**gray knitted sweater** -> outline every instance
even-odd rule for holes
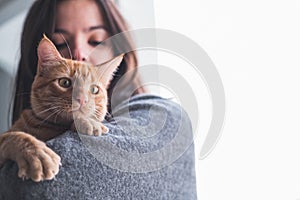
[[[128,102],[124,102],[116,107],[113,112],[114,118],[104,123],[110,130],[108,134],[99,137],[87,136],[69,131],[62,135],[47,142],[48,146],[62,157],[62,167],[54,180],[37,183],[30,180],[24,181],[17,177],[18,166],[13,161],[8,161],[0,170],[0,200],[47,200],[64,200],[119,199],[177,199],[188,200],[197,199],[196,190],[196,183],[194,163],[194,152],[192,128],[188,117],[181,107],[171,101],[150,95],[139,95],[134,97]]]

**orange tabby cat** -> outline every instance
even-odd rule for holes
[[[17,162],[19,168],[18,175],[21,178],[30,178],[34,181],[48,180],[53,179],[59,170],[60,158],[56,153],[46,146],[44,142],[61,134],[70,129],[76,129],[83,134],[94,135],[100,135],[109,131],[101,122],[105,117],[107,110],[107,94],[106,89],[113,74],[123,58],[123,54],[107,62],[96,67],[88,63],[66,59],[62,58],[52,42],[44,36],[38,47],[38,68],[36,77],[32,85],[31,101],[32,109],[24,110],[21,115],[8,132],[0,135],[0,168],[5,161],[9,159]]]

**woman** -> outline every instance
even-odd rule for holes
[[[127,30],[127,26],[123,18],[112,1],[74,1],[52,0],[46,0],[44,1],[36,1],[31,8],[26,19],[21,39],[21,57],[18,69],[16,83],[16,88],[13,111],[13,123],[17,120],[22,110],[30,107],[30,91],[33,80],[36,73],[37,59],[37,46],[44,33],[51,38],[64,57],[78,60],[89,61],[88,55],[90,51],[110,36],[123,32]],[[119,79],[128,71],[136,69],[137,65],[136,53],[132,52],[126,55],[109,87],[108,92],[110,97],[114,87]],[[123,81],[122,85],[128,87],[128,84],[132,84],[134,87],[139,85],[139,79],[137,75],[135,77],[131,77]],[[129,37],[128,40],[123,40],[123,45],[133,46]],[[135,94],[144,92],[143,87],[139,87]]]
[[[48,146],[60,155],[62,159],[62,166],[55,180],[42,182],[37,184],[30,181],[21,181],[17,176],[17,166],[12,162],[6,164],[0,171],[0,199],[197,199],[194,163],[194,152],[193,145],[189,145],[193,138],[191,126],[188,118],[178,105],[163,99],[149,95],[137,95],[128,103],[124,102],[119,105],[113,122],[107,124],[110,130],[110,134],[104,137],[89,138],[83,137],[79,138],[76,134],[69,132],[59,137],[47,142]],[[93,62],[89,56],[94,47],[106,39],[127,29],[126,23],[111,0],[37,0],[30,10],[24,25],[21,44],[21,57],[17,77],[16,97],[14,102],[13,121],[17,119],[23,109],[30,107],[29,96],[31,85],[36,72],[37,58],[36,46],[44,33],[49,36],[56,45],[62,55],[66,57],[84,61]],[[136,68],[137,64],[136,54],[132,52],[127,54],[111,84],[108,90],[110,96],[117,81],[128,71]],[[139,77],[135,74],[121,83],[124,87],[130,85],[139,86]],[[163,117],[166,118],[158,134],[152,135],[151,130],[155,130]],[[132,121],[137,124],[150,124],[146,129],[134,129]],[[125,117],[122,113],[126,112],[131,107],[130,119]],[[143,93],[145,89],[141,88],[134,93],[137,94]],[[129,38],[123,42],[128,45],[132,45]],[[176,140],[175,144],[169,145]],[[121,48],[115,45],[116,49]]]

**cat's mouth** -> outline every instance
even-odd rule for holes
[[[85,114],[84,109],[82,107],[76,108],[74,109],[73,107],[71,111],[74,115],[74,113],[78,113]]]
[[[72,107],[70,111],[73,112],[77,112],[81,110],[82,112],[82,107],[84,107],[78,104],[73,102],[72,105]]]
[[[73,103],[72,106],[71,110],[70,108],[70,113],[72,113],[74,117],[75,116],[81,116],[86,117],[90,115],[92,110],[94,110],[93,106],[92,106],[89,104],[82,105],[75,103]]]
[[[73,115],[77,116],[80,115],[86,116],[88,112],[87,111],[85,107],[80,106],[75,108],[74,109],[73,107],[71,111]]]
[[[76,112],[80,110],[80,107],[76,108],[73,108],[69,111],[72,112]]]

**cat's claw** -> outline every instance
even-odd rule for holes
[[[99,136],[105,134],[107,134],[109,130],[107,127],[102,124],[100,124],[100,127],[94,129],[94,134],[95,136]]]
[[[101,125],[102,133],[107,134],[109,132],[109,128],[107,127],[102,124]]]

